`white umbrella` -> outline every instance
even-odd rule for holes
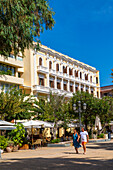
[[[13,126],[0,126],[0,130],[12,130],[17,128]]]
[[[15,124],[2,120],[0,120],[0,126],[11,126]]]
[[[2,120],[0,120],[0,130],[9,130],[16,129],[16,127],[12,126],[15,124]]]
[[[54,127],[54,123],[48,122],[37,120],[36,119],[37,122],[42,123],[43,123],[44,128],[53,128]]]
[[[23,127],[30,128],[31,126],[32,136],[32,145],[33,143],[33,127],[36,126],[34,127],[38,127],[44,124],[41,122],[39,122],[35,120],[31,120],[29,121],[28,121],[24,123],[21,123],[25,126]]]

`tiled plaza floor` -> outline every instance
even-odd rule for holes
[[[48,147],[42,148],[38,148],[37,150],[17,151],[19,152],[6,153],[2,154],[2,160],[0,160],[0,170],[83,170],[90,170],[88,169],[95,170],[113,170],[113,139],[112,141],[94,144],[91,143],[87,145],[87,154],[83,156],[83,151],[81,147],[79,150],[80,154],[75,154],[74,148],[73,147],[53,148],[46,148]]]

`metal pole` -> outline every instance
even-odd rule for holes
[[[79,115],[79,121],[80,131],[81,133],[81,108],[80,105],[78,109]]]
[[[0,148],[0,159],[2,159],[1,154],[2,152]]]

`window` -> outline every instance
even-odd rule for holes
[[[96,84],[98,84],[98,77],[96,77]]]
[[[90,76],[90,82],[92,82],[92,76]]]
[[[57,62],[56,67],[56,71],[59,71],[59,64]]]
[[[88,74],[85,74],[85,80],[88,80]]]
[[[78,71],[75,70],[75,77],[78,77]]]
[[[66,66],[63,66],[63,73],[67,73],[67,67],[68,66],[64,67]]]
[[[70,91],[73,92],[73,85],[70,85]]]
[[[72,75],[72,70],[73,69],[69,68],[69,75]]]
[[[52,63],[53,62],[49,61],[49,69],[52,69]]]
[[[61,89],[61,83],[59,82],[57,82],[57,89]]]
[[[75,87],[75,91],[77,92],[78,91],[78,87]]]
[[[48,83],[50,83],[50,87],[53,88],[54,88],[54,81],[49,80],[51,81]]]
[[[39,85],[45,86],[44,85],[44,78],[39,78]]]
[[[82,79],[82,73],[80,71],[80,79]]]
[[[40,56],[39,61],[39,66],[42,66],[42,58]]]
[[[67,90],[67,84],[62,85],[65,87],[63,87],[66,92]]]

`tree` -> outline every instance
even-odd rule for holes
[[[52,95],[51,91],[49,95],[48,94],[49,100],[45,99],[45,103],[43,100],[40,100],[34,103],[39,107],[37,107],[35,109],[37,108],[37,111],[36,110],[34,111],[38,113],[37,114],[37,118],[43,120],[49,121],[54,123],[54,129],[53,134],[55,139],[56,137],[56,133],[58,125],[58,122],[61,121],[62,123],[61,125],[65,127],[69,121],[70,117],[69,119],[68,105],[64,95],[61,95],[63,96],[56,94],[58,93],[53,93]]]
[[[2,91],[0,94],[0,119],[2,119],[10,121],[17,118],[17,116],[19,120],[21,116],[18,114],[22,114],[22,118],[27,118],[29,114],[29,117],[31,117],[32,112],[29,112],[30,107],[32,107],[32,102],[29,96],[25,101],[26,94],[25,96],[24,92],[23,94],[21,90],[17,90],[17,88],[16,87],[12,87],[8,89],[6,93],[5,93],[3,88]]]
[[[86,92],[77,92],[77,94],[75,94],[72,98],[70,105],[71,105],[70,110],[70,112],[74,118],[78,119],[78,113],[73,111],[73,107],[72,109],[73,103],[78,103],[78,101],[81,101],[81,106],[83,106],[83,103],[86,103],[87,106],[85,112],[82,107],[81,119],[82,117],[82,124],[84,124],[87,131],[88,129],[88,125],[90,128],[91,134],[93,134],[93,129],[95,122],[96,116],[99,116],[103,127],[103,129],[106,122],[107,124],[108,119],[109,115],[108,117],[109,106],[108,101],[104,100],[105,99],[100,99],[93,97],[93,95]]]
[[[104,128],[105,126],[105,124],[108,123],[109,124],[112,119],[113,121],[113,98],[109,96],[105,96],[107,97],[104,97],[100,100],[100,104],[99,104],[101,107],[102,108],[99,114],[101,121],[101,122]]]
[[[15,57],[18,55],[19,51],[22,52],[23,57],[24,55],[24,50],[27,48],[33,48],[33,40],[38,42],[37,43],[37,49],[39,49],[39,43],[37,37],[39,37],[41,32],[43,32],[45,27],[46,31],[48,29],[52,29],[54,25],[55,22],[53,18],[54,13],[52,9],[51,9],[47,0],[1,0],[0,3],[0,54],[5,56],[9,56],[13,51]]]

